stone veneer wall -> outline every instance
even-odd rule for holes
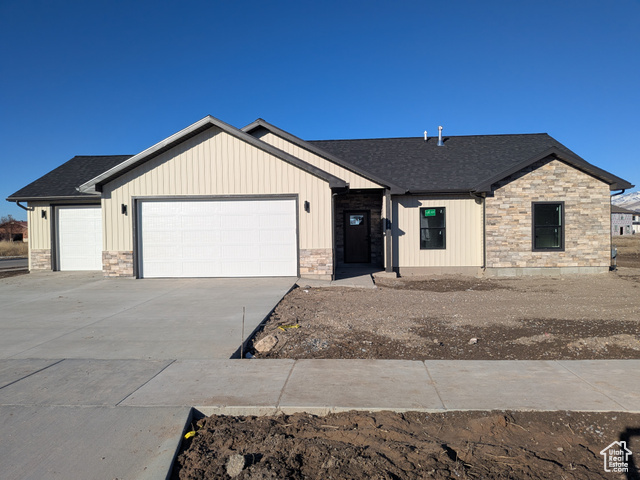
[[[373,265],[383,265],[384,258],[383,253],[384,246],[382,218],[381,216],[382,208],[383,194],[379,193],[352,193],[341,195],[334,197],[334,209],[336,262],[340,264],[344,263],[344,212],[352,210],[370,210],[371,259]]]
[[[51,257],[51,249],[33,249],[29,251],[30,259],[31,270],[52,270]]]
[[[134,275],[133,266],[133,251],[103,251],[102,255],[103,271],[104,275],[110,277],[130,277]]]
[[[319,276],[323,278],[327,278],[333,276],[333,254],[332,249],[300,249],[299,253],[300,257],[300,276]]]
[[[497,184],[493,196],[486,198],[486,268],[587,267],[608,267],[610,263],[610,208],[609,185],[558,160],[542,160]],[[532,201],[564,201],[565,226],[564,251],[532,252]]]

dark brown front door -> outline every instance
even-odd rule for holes
[[[345,235],[344,246],[344,263],[370,263],[371,238],[370,233],[370,211],[364,210],[362,211],[344,211],[344,228]]]

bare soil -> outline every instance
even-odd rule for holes
[[[319,417],[303,413],[268,417],[235,417],[213,416],[197,422],[195,436],[185,441],[174,467],[172,479],[214,479],[231,478],[226,469],[232,456],[240,455],[241,467],[235,473],[237,479],[476,479],[482,478],[499,479],[625,479],[640,478],[640,472],[633,462],[640,449],[640,415],[624,413],[537,412],[456,412],[432,414],[413,412],[400,413],[384,412],[369,413],[352,411]],[[627,474],[604,473],[604,460],[600,452],[613,442],[623,440],[632,452],[630,470]]]
[[[2,271],[0,269],[0,279],[5,278],[13,277],[14,276],[23,275],[28,273],[28,270],[22,270]]]
[[[640,268],[640,235],[636,234],[635,235],[625,236],[617,236],[612,238],[612,245],[618,249],[618,259],[617,263],[619,267]]]
[[[257,358],[345,358],[422,360],[431,359],[585,359],[640,358],[640,269],[620,267],[618,271],[597,275],[504,278],[499,279],[451,276],[378,280],[376,289],[322,288],[296,288],[283,299],[253,341],[252,346],[269,335],[277,340],[275,347],[267,353],[254,352]]]

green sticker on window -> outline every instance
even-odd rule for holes
[[[425,209],[424,212],[424,216],[427,217],[431,217],[436,216],[436,209]]]

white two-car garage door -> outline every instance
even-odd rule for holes
[[[61,206],[56,208],[57,252],[57,268],[62,271],[89,270],[102,270],[102,253],[103,247],[101,206]]]
[[[296,201],[292,199],[182,200],[144,200],[139,203],[139,230],[140,276],[145,278],[156,277],[230,277],[297,276],[297,232]]]

